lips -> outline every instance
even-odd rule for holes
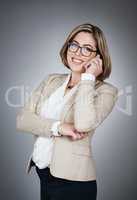
[[[75,58],[72,57],[72,62],[76,64],[80,64],[84,61],[83,60]]]

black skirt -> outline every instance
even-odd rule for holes
[[[36,165],[35,168],[40,180],[40,199],[43,200],[85,200],[96,200],[97,194],[97,185],[96,180],[88,181],[73,181],[60,178],[52,176],[50,172],[50,169],[47,167],[43,169],[39,169]]]

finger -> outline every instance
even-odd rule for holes
[[[100,63],[101,68],[103,63],[102,59],[101,58],[99,61]]]
[[[102,63],[102,59],[100,58],[98,58],[96,59],[100,66]]]
[[[77,131],[77,134],[81,135],[80,136],[84,135],[84,132],[81,132]]]
[[[100,58],[97,58],[97,60],[96,58],[94,62],[96,62],[98,66],[99,64],[100,66]]]
[[[97,71],[102,72],[102,61],[99,59],[95,61],[94,62],[95,65],[94,66],[99,70]]]
[[[99,59],[99,63],[98,68],[99,71],[103,71],[102,65],[102,61],[103,60]]]
[[[86,69],[90,67],[91,63],[91,60],[90,62],[86,62],[84,65],[85,70]]]
[[[84,137],[87,137],[88,135],[88,133],[86,133],[85,132]]]
[[[71,133],[72,134],[70,135],[75,137],[76,135],[76,131],[72,131]]]
[[[76,140],[77,139],[77,135],[75,134],[71,136],[72,140]]]
[[[71,137],[69,138],[73,141],[77,140],[77,138]]]
[[[82,132],[78,133],[82,136],[85,134]]]
[[[82,136],[78,133],[76,134],[78,139],[82,138],[80,137]]]
[[[91,67],[95,67],[93,66],[97,67],[98,66],[98,62],[95,60],[93,60],[91,64]]]
[[[87,135],[87,133],[86,132],[82,132],[81,136],[82,134],[82,137],[86,137]]]
[[[79,135],[79,139],[83,138],[84,137],[83,133],[80,133]]]
[[[79,140],[84,138],[87,137],[88,134],[86,133],[80,133],[78,134],[77,134],[75,138],[72,139],[74,140]]]
[[[82,132],[78,132],[77,129],[74,134],[79,138],[81,137]]]
[[[71,131],[69,135],[73,140],[77,139],[77,136],[75,132]]]
[[[92,64],[91,63],[87,65],[87,68],[89,68]]]
[[[80,133],[81,139],[87,137],[87,134],[83,132]]]
[[[99,53],[97,56],[92,59],[93,60],[100,60],[101,59]]]
[[[82,132],[81,135],[83,137],[85,137],[85,133]]]

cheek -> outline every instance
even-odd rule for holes
[[[89,61],[96,57],[96,53],[92,54],[94,55],[91,55],[90,59],[89,57],[88,60]]]

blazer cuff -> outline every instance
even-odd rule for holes
[[[52,134],[55,136],[61,136],[61,135],[58,130],[58,126],[60,125],[61,121],[56,121],[58,122],[54,122],[51,128]]]
[[[81,80],[90,80],[95,81],[96,78],[95,75],[88,73],[81,73]]]

